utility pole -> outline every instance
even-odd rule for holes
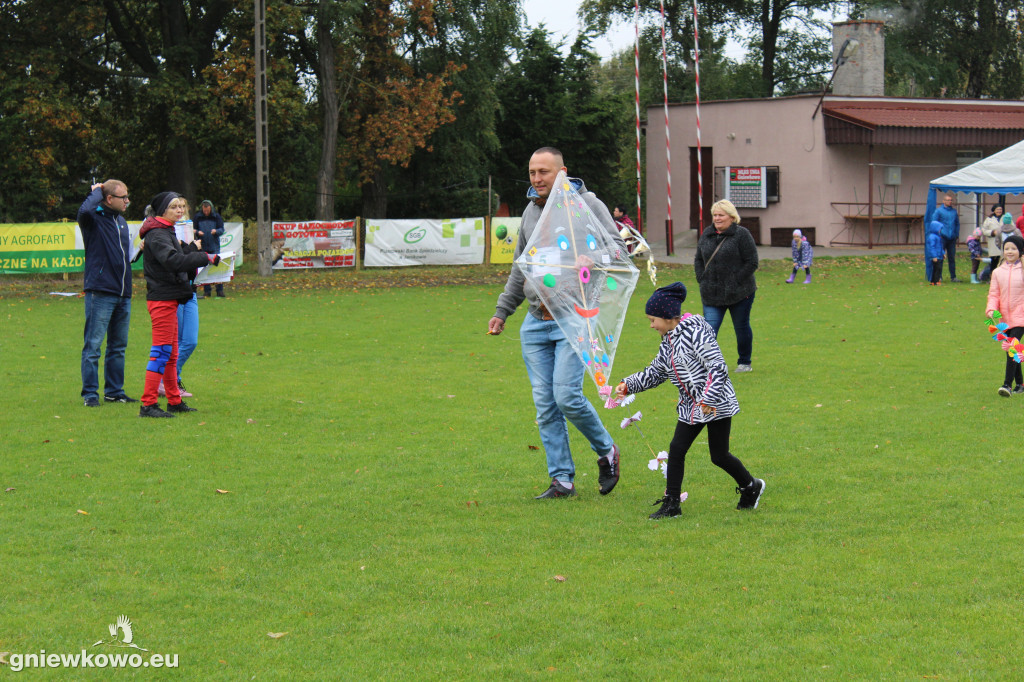
[[[267,277],[272,275],[271,247],[272,235],[270,216],[269,143],[267,101],[267,56],[265,26],[266,0],[255,0],[255,105],[257,190],[257,254],[259,275]]]

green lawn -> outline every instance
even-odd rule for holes
[[[183,373],[198,412],[171,420],[140,420],[132,404],[86,410],[79,399],[83,300],[46,295],[76,284],[0,278],[0,653],[135,652],[92,643],[111,639],[106,626],[123,613],[132,618],[136,643],[154,653],[179,655],[176,670],[27,670],[32,679],[107,679],[111,676],[200,680],[397,679],[1021,679],[1024,669],[1019,656],[1022,520],[1021,397],[999,398],[1004,356],[983,328],[986,286],[925,284],[919,256],[818,259],[813,285],[784,285],[788,262],[764,262],[753,312],[754,372],[733,377],[742,409],[733,424],[732,450],[768,486],[758,511],[737,513],[733,480],[709,463],[705,437],[690,452],[681,518],[647,521],[664,483],[637,431],[617,428],[627,411],[644,411],[643,430],[654,450],[666,449],[674,427],[674,389],[669,385],[641,395],[627,410],[599,410],[623,449],[622,482],[607,498],[598,495],[595,456],[573,430],[580,496],[567,500],[533,501],[548,482],[517,336],[522,309],[499,338],[484,335],[503,277],[497,268],[349,273],[285,273],[269,285],[242,274],[226,300],[201,300],[200,345]],[[615,378],[640,369],[653,357],[659,339],[642,314],[652,285],[642,278],[617,350]],[[138,279],[126,372],[129,395],[141,394],[150,333],[142,281]],[[679,278],[692,288],[685,310],[701,312],[691,268],[660,268],[662,284]],[[730,367],[735,365],[735,339],[727,321],[719,338]]]

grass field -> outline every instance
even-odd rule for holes
[[[665,480],[646,466],[651,456],[636,430],[618,430],[626,410],[600,412],[623,449],[623,478],[611,496],[598,496],[595,457],[573,430],[580,496],[568,500],[533,501],[548,483],[518,341],[522,309],[499,338],[484,335],[504,274],[494,268],[366,273],[288,273],[268,283],[242,275],[226,300],[200,300],[200,345],[183,373],[198,412],[171,420],[140,420],[132,404],[83,409],[79,395],[83,300],[46,295],[76,285],[35,280],[0,279],[0,653],[17,654],[136,651],[94,645],[122,612],[133,620],[135,642],[153,653],[178,655],[174,670],[26,670],[33,679],[147,678],[200,680],[477,679],[1021,679],[1020,638],[1022,511],[1021,413],[1024,397],[999,398],[1003,354],[984,331],[985,286],[925,284],[918,256],[818,259],[813,285],[785,285],[787,262],[764,262],[753,312],[754,372],[733,377],[743,412],[734,418],[732,450],[768,486],[758,511],[736,512],[732,479],[709,463],[704,437],[690,450],[682,517],[648,522]],[[652,285],[641,279],[614,363],[617,378],[644,367],[659,344],[641,312]],[[653,449],[666,449],[674,426],[674,389],[669,384],[636,399]],[[139,396],[150,338],[142,280],[137,280],[125,388]],[[679,278],[693,288],[684,310],[701,312],[690,268],[661,268],[662,284]],[[735,363],[735,341],[728,321],[719,339],[731,368]],[[0,662],[0,677],[16,675]]]

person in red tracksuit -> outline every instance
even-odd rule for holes
[[[220,256],[201,252],[198,240],[184,245],[176,238],[174,226],[184,215],[186,205],[183,198],[175,192],[163,192],[154,196],[146,210],[146,217],[139,234],[144,241],[144,272],[147,284],[147,306],[152,322],[152,345],[146,368],[145,389],[141,400],[140,417],[174,417],[176,413],[196,411],[181,400],[177,378],[178,334],[177,310],[179,303],[186,303],[192,296],[191,280],[199,267],[219,263]],[[161,409],[158,403],[158,388],[162,379],[167,396],[167,411]]]

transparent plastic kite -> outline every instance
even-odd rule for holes
[[[630,299],[639,277],[639,271],[633,264],[623,243],[613,236],[618,232],[609,213],[593,211],[561,171],[556,179],[535,229],[516,263],[568,340],[606,401],[605,407],[618,406],[611,394],[611,373],[618,340]]]

